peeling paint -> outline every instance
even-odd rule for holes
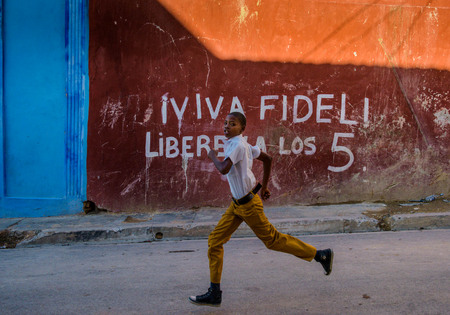
[[[402,129],[405,123],[406,123],[406,119],[402,116],[401,115],[398,119],[393,121],[395,124],[396,122],[397,127],[400,129]]]
[[[142,122],[147,123],[149,121],[150,121],[153,111],[153,105],[151,104],[149,104],[149,106],[146,110],[144,114],[144,121]]]
[[[427,111],[428,111],[432,108],[433,102],[431,97],[427,94],[419,94],[421,95],[417,95],[414,100],[416,103],[420,104],[422,110]]]
[[[288,90],[293,91],[297,89],[295,85],[288,83],[283,83],[283,87]]]
[[[450,125],[450,116],[449,109],[445,108],[441,108],[438,112],[434,113],[435,118],[434,121],[440,128],[444,128],[449,125]]]
[[[264,86],[270,86],[275,84],[275,83],[274,81],[266,80],[261,84]]]
[[[236,21],[240,25],[244,23],[246,19],[249,14],[249,10],[245,3],[245,0],[239,0],[239,14]]]
[[[429,12],[428,14],[429,20],[430,18],[431,23],[435,24],[437,27],[439,23],[439,13],[437,8],[434,8],[434,10]]]
[[[107,101],[103,108],[101,109],[100,113],[102,117],[102,126],[107,126],[112,129],[119,119],[123,114],[123,107],[120,101],[121,100],[115,101],[113,101],[109,96],[107,100]]]

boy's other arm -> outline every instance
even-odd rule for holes
[[[208,156],[212,161],[221,174],[226,175],[230,170],[233,164],[230,158],[225,159],[224,161],[220,161],[217,157],[217,151],[213,150],[210,150],[208,154]]]
[[[263,162],[263,169],[264,173],[263,178],[261,192],[261,196],[263,200],[267,200],[270,196],[271,194],[268,188],[267,187],[270,176],[272,163],[272,157],[265,153],[265,152],[262,151],[257,159]]]

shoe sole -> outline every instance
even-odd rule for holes
[[[198,302],[194,301],[189,298],[188,297],[189,302],[195,305],[200,306],[205,306],[216,307],[220,307],[221,304],[219,302],[219,304],[203,303]]]
[[[331,254],[330,265],[330,269],[328,273],[325,272],[326,277],[327,276],[331,274],[332,270],[334,255],[333,249],[332,251],[331,249]]]

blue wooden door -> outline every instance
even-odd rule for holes
[[[1,196],[2,206],[0,217],[29,217],[68,214],[81,211],[83,199],[85,195],[85,164],[87,112],[86,89],[87,57],[87,0],[2,0],[2,56],[3,60],[1,129],[2,136],[1,157]]]

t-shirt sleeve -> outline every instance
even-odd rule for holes
[[[251,146],[252,158],[255,159],[259,157],[261,152],[260,148],[257,146]]]
[[[245,155],[245,147],[242,145],[236,145],[232,150],[225,158],[230,158],[233,164],[235,164],[239,162],[244,159]]]

